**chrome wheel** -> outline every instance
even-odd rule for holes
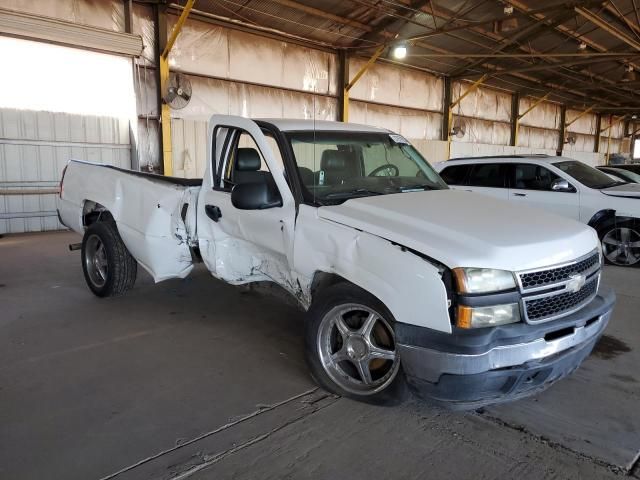
[[[87,273],[92,284],[96,287],[100,288],[104,286],[107,280],[108,268],[107,254],[104,244],[98,235],[93,234],[86,240],[85,255],[85,264]]]
[[[381,391],[393,381],[399,369],[400,360],[397,354],[393,329],[381,315],[368,307],[360,304],[346,304],[332,309],[323,317],[318,331],[317,347],[322,366],[333,382],[349,393],[361,395],[370,395]]]
[[[606,233],[602,240],[603,255],[614,265],[629,266],[636,264],[640,261],[640,235],[636,230],[625,227],[617,227]]]

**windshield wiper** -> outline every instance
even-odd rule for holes
[[[405,192],[422,191],[429,190],[433,190],[437,189],[437,188],[431,185],[425,184],[418,184],[414,185],[404,186],[398,187],[399,191],[404,193]]]
[[[347,191],[330,193],[323,197],[327,199],[347,198],[351,197],[362,196],[383,195],[383,193],[378,191],[374,191],[363,188],[359,188]]]

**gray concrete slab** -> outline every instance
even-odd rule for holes
[[[640,270],[606,266],[602,283],[612,286],[617,291],[618,301],[611,321],[604,335],[590,357],[572,376],[558,383],[542,394],[525,400],[486,409],[486,414],[550,439],[581,453],[624,468],[628,470],[637,460],[640,453],[640,417],[638,410],[640,403],[640,325],[637,318],[640,307]]]
[[[398,408],[381,408],[334,397],[314,388],[303,361],[301,312],[267,295],[221,284],[200,268],[188,279],[154,285],[148,276],[141,274],[135,289],[123,298],[100,300],[90,294],[83,282],[78,252],[68,252],[65,245],[80,238],[70,232],[0,238],[0,478],[15,479],[63,478],[68,479],[209,478],[528,478],[614,478],[639,446],[637,420],[627,418],[638,397],[636,346],[640,337],[636,320],[637,298],[631,285],[640,271],[607,270],[607,279],[624,293],[608,335],[627,344],[629,352],[613,339],[574,378],[565,380],[534,400],[471,414],[448,413],[414,401]]]

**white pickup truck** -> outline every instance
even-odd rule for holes
[[[265,281],[275,282],[294,296],[305,311],[305,353],[314,379],[325,389],[354,398],[384,403],[401,400],[408,384],[415,393],[452,407],[467,408],[517,398],[540,391],[577,368],[590,352],[608,323],[615,299],[612,291],[599,286],[602,260],[598,238],[591,227],[553,215],[519,208],[482,195],[449,189],[427,162],[404,138],[386,130],[352,124],[290,120],[252,120],[231,116],[214,116],[210,121],[206,172],[202,180],[175,179],[72,160],[63,175],[58,209],[62,223],[82,235],[82,265],[89,288],[98,296],[121,295],[134,285],[138,263],[158,281],[185,277],[202,260],[213,276],[232,284]]]

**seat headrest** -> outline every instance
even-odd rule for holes
[[[237,156],[235,168],[236,171],[256,171],[260,170],[261,166],[261,160],[258,151],[254,148],[237,148]]]
[[[349,159],[349,152],[334,150],[324,150],[321,157],[321,164],[320,166],[321,170],[343,170],[347,168],[347,164]]]

